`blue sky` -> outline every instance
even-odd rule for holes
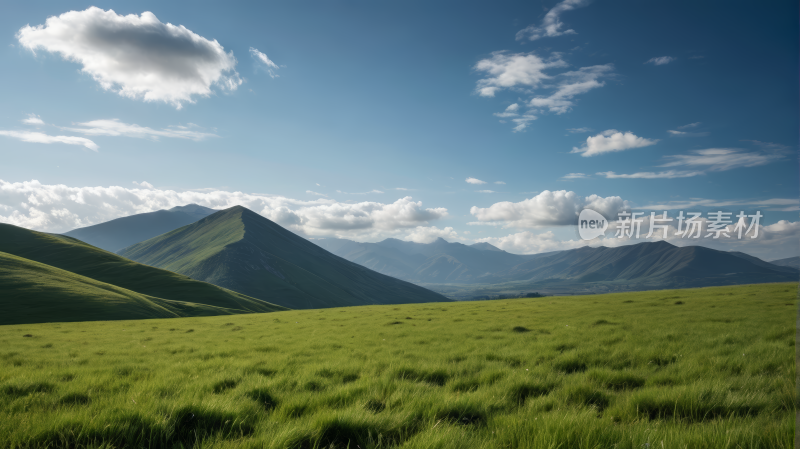
[[[219,208],[241,203],[309,238],[340,237],[371,241],[389,237],[428,241],[436,237],[467,243],[485,240],[511,252],[530,253],[580,246],[574,222],[581,207],[591,205],[610,215],[624,208],[644,211],[719,210],[764,214],[761,237],[746,242],[673,239],[673,243],[743,250],[770,259],[797,255],[800,232],[798,220],[798,4],[788,1],[760,9],[744,2],[565,1],[559,2],[278,2],[267,4],[196,2],[27,2],[5,7],[0,23],[5,41],[0,49],[3,106],[0,110],[0,221],[53,232],[191,201]],[[631,240],[606,238],[593,244],[617,245]],[[197,46],[184,45],[190,34]]]

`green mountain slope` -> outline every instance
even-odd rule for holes
[[[216,210],[193,204],[177,207],[167,210],[163,210],[124,217],[95,225],[76,229],[68,232],[63,235],[76,238],[93,246],[109,251],[114,252],[131,245],[162,234],[194,222],[217,211]]]
[[[119,254],[139,262],[177,272],[267,301],[295,309],[374,304],[395,304],[440,301],[448,301],[445,297],[420,287],[373,271],[334,255],[303,238],[298,236],[267,219],[241,206],[238,206],[216,213],[190,225],[121,250]]]
[[[0,224],[0,251],[64,270],[141,294],[168,300],[234,310],[240,313],[267,312],[285,309],[278,306],[204,282],[197,281],[176,273],[137,263],[115,254],[97,248],[71,237],[42,233],[6,224]],[[0,283],[0,290],[7,291],[5,286]]]
[[[56,322],[166,318],[236,314],[240,311],[205,305],[166,300],[138,293],[60,269],[6,253],[0,251],[0,306],[4,312],[0,316],[0,325]]]

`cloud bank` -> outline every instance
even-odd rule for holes
[[[138,16],[134,14],[124,16],[95,7],[91,7],[83,11],[72,11],[48,18],[44,25],[33,26],[27,25],[19,30],[16,36],[20,44],[34,53],[39,50],[60,54],[64,59],[82,64],[82,71],[91,76],[104,89],[113,91],[124,97],[149,101],[166,102],[180,109],[184,103],[195,103],[195,97],[208,97],[212,92],[211,87],[215,85],[224,90],[234,90],[243,83],[235,69],[236,61],[232,52],[228,52],[215,40],[209,40],[184,27],[160,22],[152,12],[144,12]]]

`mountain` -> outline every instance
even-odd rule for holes
[[[793,257],[771,261],[772,264],[785,267],[789,267],[797,269],[800,269],[800,257],[795,256],[797,257]]]
[[[489,244],[466,245],[459,243],[451,243],[440,238],[428,244],[403,241],[391,238],[377,243],[359,243],[341,239],[326,239],[317,241],[319,245],[344,258],[382,273],[412,282],[421,283],[478,283],[489,277],[502,272],[522,263],[542,257],[544,255],[517,255],[505,252]]]
[[[82,278],[78,283],[92,285],[95,292],[104,285],[134,293],[148,297],[150,302],[154,298],[187,305],[187,314],[191,316],[191,309],[203,310],[206,315],[209,310],[224,309],[224,313],[249,313],[278,311],[284,308],[204,282],[197,281],[176,273],[137,263],[123,257],[92,246],[74,238],[58,235],[37,232],[7,224],[0,224],[0,251],[24,260],[20,261],[15,259],[6,262],[7,267],[16,261],[25,266],[28,273],[36,272],[30,262],[41,264],[54,269],[51,280],[65,276],[60,270],[74,274]],[[33,290],[23,290],[21,284],[11,284],[7,272],[4,282],[0,282],[0,295],[3,301],[30,301],[31,307],[37,302],[30,300]],[[69,302],[74,300],[79,289],[69,287],[70,283],[65,283],[61,293],[52,297],[38,300]],[[90,308],[76,305],[75,317],[68,319],[78,321],[90,319],[88,314],[82,319],[77,309],[86,310]],[[116,319],[123,315],[111,314],[101,319]],[[40,290],[40,295],[48,295],[51,290]],[[98,282],[86,283],[85,277]]]
[[[131,245],[165,233],[194,222],[216,212],[216,210],[193,204],[180,206],[167,210],[163,210],[124,217],[95,225],[76,229],[63,234],[78,239],[96,247],[109,251],[114,252]]]
[[[141,294],[64,270],[0,251],[0,306],[4,312],[0,316],[0,325],[33,323],[106,320],[118,320],[235,314],[239,311],[206,305],[167,300]]]
[[[117,253],[134,261],[176,272],[276,304],[295,309],[301,309],[376,304],[392,304],[449,301],[445,297],[424,288],[381,274],[341,258],[300,237],[269,220],[241,206],[237,206],[213,214],[194,223],[126,248]]]

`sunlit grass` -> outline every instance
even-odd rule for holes
[[[389,448],[646,448],[789,448],[793,445],[795,398],[794,352],[797,284],[764,284],[760,285],[570,297],[347,308],[217,317],[0,326],[0,447],[96,447]]]

